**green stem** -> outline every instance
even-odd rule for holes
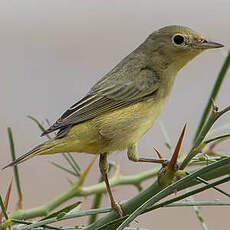
[[[100,183],[91,186],[83,187],[78,187],[78,185],[74,185],[72,188],[60,195],[43,205],[35,208],[24,210],[18,210],[10,213],[9,218],[12,219],[28,219],[40,216],[47,216],[48,212],[52,210],[64,202],[76,196],[87,196],[92,194],[96,194],[106,192],[106,188],[104,183]],[[158,169],[154,169],[141,173],[137,175],[127,176],[123,176],[116,174],[116,177],[112,177],[110,181],[111,186],[124,185],[131,184],[136,186],[147,179],[151,178],[157,175]],[[136,203],[139,205],[143,203],[143,199],[146,195],[148,199],[151,197],[152,191],[158,191],[159,187],[158,183],[154,183],[154,184],[145,190],[140,193],[135,197],[130,200],[130,206]],[[226,163],[226,164],[219,168],[215,171],[211,170],[201,178],[208,180],[222,176],[230,173],[230,163]],[[189,183],[187,183],[188,187],[198,183],[195,179]],[[130,208],[127,205],[125,208],[126,209]],[[218,162],[216,163],[223,162],[223,160]],[[93,214],[98,213],[97,211]],[[228,158],[224,160],[229,160]],[[113,217],[116,219],[116,216]],[[134,209],[132,206],[132,210]],[[110,209],[106,211],[110,211]],[[140,196],[141,193],[141,198]]]
[[[98,209],[100,206],[102,200],[103,194],[104,193],[98,193],[100,194],[96,194],[94,197],[93,203],[92,205],[92,209]],[[97,214],[92,214],[94,215],[90,215],[89,220],[89,224],[91,224],[95,222],[97,218]],[[103,181],[104,181],[102,174],[99,180],[99,184],[100,183]]]
[[[75,166],[75,163],[73,163],[69,154],[71,153],[64,153],[62,154],[65,159],[69,164],[72,168],[76,174],[76,175],[80,176],[80,170],[79,172],[78,167]]]
[[[230,134],[226,134],[224,135],[218,136],[214,138],[209,139],[204,141],[205,144],[211,143],[211,142],[219,140],[226,140],[229,136],[230,138]]]
[[[165,205],[160,206],[163,207],[181,207],[198,206],[202,206],[206,207],[211,206],[230,206],[230,202],[228,201],[195,201],[191,202],[176,202],[171,204]],[[99,209],[93,209],[79,212],[71,214],[66,214],[62,219],[61,217],[60,221],[63,220],[71,219],[79,217],[87,216],[92,215],[103,213],[107,213],[111,211],[113,209],[111,208],[103,208]],[[57,222],[57,219],[53,218],[49,218],[44,221],[40,221],[36,223],[36,226],[46,226],[43,224],[51,224]],[[11,220],[14,222],[18,223],[33,224],[30,222],[13,219]],[[153,206],[154,210],[156,207],[157,206]],[[34,227],[34,226],[35,225],[31,226]],[[160,207],[159,205],[158,208]]]
[[[205,185],[204,187],[197,189],[194,190],[172,199],[153,206],[146,209],[143,213],[152,210],[162,207],[171,207],[188,206],[192,206],[196,205],[203,206],[226,205],[230,205],[230,202],[224,201],[215,201],[209,202],[211,201],[191,202],[181,202],[170,204],[171,203],[181,199],[183,199],[191,195],[193,195],[204,190],[209,188],[227,181],[230,179],[229,177],[228,177],[218,181],[211,183],[213,184]],[[34,223],[31,225],[24,228],[22,228],[26,230],[30,229],[34,229],[36,227],[44,226],[46,224],[50,224],[59,221],[83,216],[96,214],[109,212],[113,209],[109,208],[105,208],[103,209],[98,209],[85,211],[69,214],[67,214],[63,217],[59,219],[58,220],[55,216],[54,218],[47,219]],[[208,171],[208,173],[203,176],[208,180],[209,176],[209,168],[205,170]],[[228,165],[223,166],[228,168],[229,171],[229,163]],[[116,218],[114,222],[118,222]],[[123,218],[121,219],[127,218],[127,216]],[[14,221],[14,219],[11,220]]]
[[[203,230],[208,230],[208,228],[203,217],[202,216],[200,212],[200,207],[198,206],[193,206],[194,211],[198,220],[199,221],[201,226]],[[191,196],[187,198],[187,200],[193,202],[195,201],[193,197]]]
[[[22,224],[29,225],[34,223],[26,221],[20,220],[15,220],[17,219],[13,220],[12,221],[12,222],[20,224]],[[45,227],[47,229],[64,230],[61,226],[61,228],[47,225],[43,225],[43,227]]]
[[[15,211],[9,214],[9,218],[12,219],[24,219],[24,220],[33,218],[41,216],[46,216],[49,212],[57,207],[66,201],[76,196],[76,197],[81,196],[86,196],[94,194],[98,194],[106,192],[106,187],[104,183],[98,183],[98,184],[86,187],[79,187],[79,186],[78,182],[77,184],[71,187],[70,189],[56,197],[50,201],[43,205],[31,209],[23,210],[23,209]],[[137,175],[127,176],[116,175],[110,179],[110,183],[111,187],[121,185],[133,185],[135,186],[146,180],[150,178],[152,178],[157,175],[159,169],[155,169],[153,170],[149,170],[144,172]]]
[[[30,115],[27,116],[27,117],[32,120],[38,125],[39,129],[43,132],[46,130],[44,126],[38,121],[39,120],[34,117]],[[51,139],[51,136],[48,134],[45,136],[49,139]]]
[[[176,201],[178,201],[186,198],[201,192],[213,187],[214,186],[224,183],[230,180],[230,178],[229,176],[220,180],[204,186],[200,188],[196,189],[193,190],[176,197],[171,199],[167,200],[155,205],[155,204],[145,209],[143,212],[144,213],[157,209],[163,207],[170,207],[170,206],[174,207],[175,204],[175,207],[179,206],[183,206],[183,203],[181,202],[177,205]],[[194,202],[190,204],[187,205],[190,206],[195,206],[193,205],[205,206],[207,203],[207,206],[212,206],[216,201],[210,203],[210,201],[208,202]],[[187,203],[188,202],[184,202],[185,203]]]
[[[16,184],[17,190],[19,196],[19,200],[18,204],[19,208],[20,208],[22,200],[22,192],[20,184],[20,180],[19,176],[18,167],[16,164],[13,168],[14,172],[14,176]],[[8,130],[8,134],[10,146],[11,155],[12,159],[12,161],[15,161],[16,160],[15,147],[13,137],[12,130],[9,126]]]
[[[59,221],[80,217],[97,214],[110,212],[113,209],[111,208],[104,208],[102,209],[97,209],[84,211],[71,214],[67,214],[62,218],[58,220],[56,218],[52,218],[40,221],[35,223],[30,223],[34,225],[30,225],[29,227],[30,229],[33,228],[43,226],[43,227],[47,224],[51,224],[56,222]],[[171,204],[165,205],[160,205],[162,206],[156,205],[158,206],[153,206],[152,209],[147,210],[150,211],[160,207],[177,207],[196,206],[230,206],[230,202],[228,201],[194,201],[192,202],[176,202]],[[18,222],[20,223],[20,220],[18,220],[12,219],[12,221],[17,223]],[[24,222],[27,224],[29,224],[29,222]],[[21,222],[22,224],[23,222],[23,221]]]
[[[198,127],[196,132],[195,135],[193,142],[195,143],[197,138],[199,135],[206,121],[211,108],[212,100],[213,99],[214,101],[219,91],[220,87],[221,86],[225,76],[226,76],[227,71],[230,65],[230,51],[223,65],[215,83],[210,96],[207,104],[204,111]]]
[[[48,215],[49,212],[57,207],[66,201],[76,196],[77,191],[79,191],[79,185],[78,183],[75,185],[70,189],[62,194],[61,194],[45,204],[35,208],[24,210],[23,209],[15,211],[11,213],[10,212],[9,218],[16,219],[24,219],[24,220],[33,218],[41,216],[45,216]]]
[[[79,173],[79,176],[81,171],[81,170],[79,166],[71,154],[72,153],[68,153],[68,155],[70,158],[76,169]]]
[[[212,187],[212,188],[221,193],[228,197],[230,197],[230,194],[217,187]],[[199,177],[196,178],[196,179],[201,182],[205,184],[209,184],[207,181]]]
[[[193,147],[180,166],[181,171],[182,170],[187,166],[194,156],[196,156],[200,151],[200,147],[206,135],[218,118],[219,118],[225,113],[230,110],[230,106],[227,107],[219,112],[215,112],[211,113],[211,114],[208,120],[196,140]]]
[[[66,172],[77,177],[79,176],[75,173],[75,172],[64,167],[54,162],[50,162],[51,164],[60,169],[61,169]]]
[[[176,188],[178,192],[181,190],[199,183],[200,182],[194,179],[198,176],[202,176],[206,180],[212,179],[217,177],[217,173],[219,177],[224,170],[227,175],[226,170],[230,173],[230,168],[228,168],[230,165],[230,157],[205,167],[182,179],[162,190],[162,187],[159,186],[158,182],[154,182],[151,186],[144,190],[136,196],[125,202],[121,206],[124,213],[128,215],[131,214],[125,222],[123,226],[129,223],[139,214],[145,210],[148,206],[152,205],[156,202],[172,193]],[[120,223],[113,224],[112,222],[116,221],[117,217],[115,213],[111,212],[91,225],[85,228],[85,230],[107,229],[105,228],[101,227],[110,223],[110,230],[117,229]],[[128,217],[123,217],[119,219],[122,221]],[[208,187],[209,185],[205,185]]]
[[[165,206],[161,206],[164,207],[178,207],[195,206],[230,206],[230,201],[187,201],[183,202],[177,202],[169,204]]]
[[[0,206],[4,215],[4,216],[7,221],[8,217],[7,212],[6,211],[4,203],[0,194]]]

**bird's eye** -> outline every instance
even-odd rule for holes
[[[174,35],[172,39],[175,44],[178,45],[182,45],[183,44],[185,40],[183,36],[178,34]]]

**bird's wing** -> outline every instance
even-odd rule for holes
[[[58,132],[57,137],[63,137],[73,125],[89,120],[107,112],[116,110],[121,108],[147,99],[155,95],[159,87],[160,80],[158,76],[155,71],[151,69],[146,68],[140,70],[136,77],[129,81],[125,82],[121,80],[115,81],[108,81],[108,85],[104,83],[108,80],[106,79],[100,84],[96,84],[88,94],[88,95],[72,106],[68,110],[49,128],[41,135],[45,135],[56,130],[60,129],[59,134]]]

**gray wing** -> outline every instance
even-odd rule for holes
[[[57,138],[63,137],[69,130],[72,126],[78,124],[96,117],[107,112],[116,110],[127,106],[147,99],[155,95],[159,87],[160,79],[158,74],[154,70],[147,68],[143,68],[133,77],[127,81],[127,78],[120,78],[119,77],[117,81],[114,77],[108,77],[103,79],[96,84],[85,97],[75,104],[68,109],[49,129],[42,133],[42,135],[45,135],[56,130],[60,129],[57,135]]]

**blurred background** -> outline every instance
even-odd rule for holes
[[[26,115],[33,115],[41,121],[48,119],[52,124],[70,106],[86,94],[91,86],[141,43],[153,31],[165,25],[176,24],[186,25],[203,34],[211,40],[225,44],[225,48],[220,50],[211,50],[204,53],[187,65],[179,74],[170,99],[160,119],[164,124],[174,146],[183,127],[187,121],[188,127],[182,149],[187,152],[191,146],[192,139],[201,115],[215,80],[229,49],[230,41],[230,21],[229,14],[230,4],[229,0],[196,0],[190,1],[176,0],[172,1],[132,0],[118,0],[114,1],[102,0],[88,1],[64,0],[0,0],[0,99],[1,103],[0,122],[0,168],[11,160],[7,132],[7,126],[12,128],[18,157],[46,139],[40,137],[40,131],[34,122],[28,119]],[[70,185],[67,179],[75,179],[51,165],[50,160],[67,165],[61,155],[38,157],[24,163],[19,168],[23,190],[23,208],[31,208],[40,205],[68,189]],[[186,229],[201,229],[192,208],[166,208],[149,213],[138,218],[131,226],[151,229],[184,229],[186,223]],[[157,122],[154,127],[142,138],[139,144],[139,151],[141,156],[150,157],[154,156],[153,146],[159,150],[165,157],[169,157],[169,152],[164,145],[164,138]],[[202,208],[202,214],[210,229],[229,230],[229,207],[224,207]],[[119,164],[123,175],[132,175],[156,166],[145,164],[137,164],[129,161],[125,152],[111,154],[110,159]],[[223,86],[216,101],[221,109],[229,104],[230,77],[228,73]],[[137,193],[136,188],[128,186],[114,188],[115,197],[119,201],[128,199]],[[0,193],[4,196],[13,173],[12,168],[0,172]],[[215,191],[211,190],[200,195],[197,199],[204,200],[227,199]],[[97,161],[86,181],[86,185],[91,185],[97,182],[99,174]],[[88,165],[93,156],[76,153],[75,157],[83,169]],[[86,198],[75,198],[70,202],[83,200],[83,209],[90,208],[91,197]],[[224,118],[220,119],[215,127],[230,123],[230,114],[226,114]],[[17,200],[17,193],[14,185],[10,205],[11,211]],[[226,142],[217,149],[228,154],[230,146],[230,142]],[[103,207],[110,205],[107,195],[105,195]],[[222,188],[229,192],[230,185],[226,183]],[[147,186],[153,181],[149,180],[143,184]],[[77,224],[85,223],[83,219]]]

